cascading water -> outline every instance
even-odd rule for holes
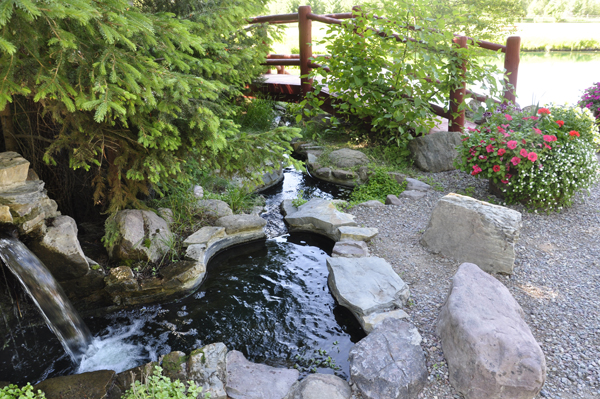
[[[42,262],[21,242],[14,238],[0,238],[0,257],[8,268],[18,279],[41,312],[49,328],[55,333],[65,350],[74,362],[78,363],[92,341],[92,337],[87,327],[73,307],[60,286]]]

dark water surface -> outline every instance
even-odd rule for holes
[[[17,383],[34,382],[53,376],[103,369],[126,370],[175,350],[188,353],[196,347],[215,342],[224,342],[230,350],[240,350],[251,361],[284,367],[298,367],[306,373],[311,369],[324,373],[335,373],[344,378],[348,377],[348,350],[365,335],[358,323],[349,311],[337,305],[328,289],[326,260],[334,242],[316,235],[300,234],[286,235],[234,247],[214,257],[209,264],[207,277],[197,292],[178,302],[116,312],[105,317],[85,319],[95,338],[79,367],[73,366],[55,336],[44,326],[22,326],[14,329],[6,347],[0,350],[0,379]],[[266,217],[271,227],[272,236],[285,230],[276,212],[282,199],[296,198],[299,188],[307,195],[335,198],[344,197],[349,193],[336,186],[315,184],[310,177],[288,169],[283,183],[265,192],[269,213]]]

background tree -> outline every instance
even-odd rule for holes
[[[142,206],[137,195],[148,192],[149,185],[181,175],[183,164],[191,157],[205,170],[248,175],[269,160],[277,162],[286,148],[289,135],[285,130],[251,137],[241,133],[231,118],[236,109],[233,100],[247,83],[261,72],[259,64],[268,50],[269,40],[264,26],[248,26],[244,18],[260,13],[264,6],[263,0],[190,2],[142,1],[131,4],[126,0],[48,0],[40,3],[27,0],[1,0],[0,5],[0,75],[0,110],[15,122],[12,136],[18,140],[18,150],[35,161],[41,153],[47,163],[56,164],[67,158],[69,168],[86,171],[86,181],[94,185],[93,200],[110,212],[127,207]],[[11,133],[3,124],[3,134]]]

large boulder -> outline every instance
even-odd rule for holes
[[[484,272],[476,264],[464,263],[459,268],[452,281],[448,296],[439,315],[437,326],[437,332],[441,339],[443,351],[448,364],[450,383],[468,399],[498,399],[502,398],[529,399],[536,397],[545,382],[546,366],[544,355],[523,318],[523,311],[505,286],[493,277]]]
[[[226,399],[227,396],[225,388],[227,377],[226,357],[227,353],[227,347],[222,343],[214,343],[195,350],[191,352],[187,364],[188,379],[203,387],[202,394],[211,393],[210,399]]]
[[[174,241],[174,237],[170,230],[166,221],[158,216],[153,211],[137,210],[124,210],[117,213],[113,222],[110,234],[113,234],[112,240],[114,243],[109,249],[109,254],[112,259],[156,262],[169,250]]]
[[[342,169],[351,168],[358,166],[367,165],[369,161],[368,157],[363,153],[359,151],[346,148],[337,150],[331,152],[328,157],[330,162],[337,167]]]
[[[329,237],[334,240],[339,240],[340,233],[338,229],[343,226],[356,226],[353,216],[338,211],[330,201],[318,198],[313,198],[308,202],[299,207],[297,211],[285,217],[285,221],[290,225],[290,231],[307,231],[322,234]]]
[[[477,264],[484,270],[491,273],[504,273],[509,274],[513,272],[515,256],[514,246],[519,237],[521,225],[521,214],[508,208],[477,200],[470,197],[451,193],[440,199],[433,211],[427,228],[421,240],[422,244],[434,253],[440,253],[445,256],[453,258],[461,262],[469,262]]]
[[[50,271],[57,281],[63,281],[75,279],[86,275],[90,270],[89,263],[83,252],[77,237],[78,230],[75,220],[68,216],[58,216],[51,221],[45,234],[41,240],[31,243],[30,248],[36,255],[46,266]]]
[[[116,372],[107,370],[97,371],[53,378],[48,379],[34,386],[34,391],[40,390],[45,393],[46,399],[79,399],[83,398],[94,399],[115,399],[120,398],[121,391],[115,386]]]
[[[336,376],[328,374],[311,374],[301,381],[296,382],[292,387],[284,399],[350,399],[352,396],[352,392],[350,387],[347,382]]]
[[[427,372],[425,356],[420,345],[421,337],[416,328],[411,324],[405,321],[394,319],[386,319],[375,328],[371,334],[357,343],[350,351],[349,355],[351,379],[364,399],[385,399],[416,398],[427,382]]]
[[[409,289],[407,285],[384,259],[376,257],[358,258],[345,258],[337,257],[327,259],[327,265],[329,273],[328,283],[333,295],[339,304],[349,309],[363,325],[365,317],[372,313],[381,312],[401,308],[409,298]]]
[[[408,147],[412,154],[415,165],[420,169],[427,172],[440,172],[455,169],[453,162],[458,155],[456,147],[461,144],[461,134],[458,132],[452,132],[440,131],[423,136],[418,137],[410,141]]]
[[[232,399],[283,399],[293,384],[299,379],[299,372],[295,370],[271,367],[263,364],[256,364],[248,361],[241,352],[235,351],[230,351],[227,355],[227,382],[226,391],[228,396]]]

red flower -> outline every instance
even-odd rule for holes
[[[501,168],[499,165],[494,165],[493,167],[493,171],[496,172],[500,172]]]
[[[545,108],[540,108],[537,112],[538,114],[543,115],[543,114],[550,115],[550,113],[551,113],[549,109]]]
[[[517,165],[521,162],[521,158],[517,157],[513,157],[511,160],[512,164],[516,166]]]
[[[508,184],[508,180],[501,180],[502,183],[507,184]]]
[[[473,167],[473,171],[470,173],[473,175],[475,175],[481,172],[482,170],[478,165],[474,165]]]
[[[506,150],[502,148],[500,148],[499,150],[498,148],[497,155],[500,156],[501,156],[505,154],[506,152]]]
[[[536,116],[531,116],[530,119],[533,120],[537,120],[540,118]]]
[[[524,157],[527,157],[528,155],[528,151],[527,153],[526,148],[525,150],[524,148],[520,150],[520,155]]]
[[[535,162],[536,161],[538,157],[536,153],[534,152],[530,152],[527,157],[531,162]]]
[[[517,142],[513,140],[509,141],[508,140],[507,147],[510,149],[515,149],[517,146]]]
[[[564,125],[564,121],[560,120],[556,120],[558,121],[554,121],[559,125],[557,126],[562,127]]]
[[[569,132],[569,135],[573,137],[580,137],[580,133],[576,131],[573,130]]]

